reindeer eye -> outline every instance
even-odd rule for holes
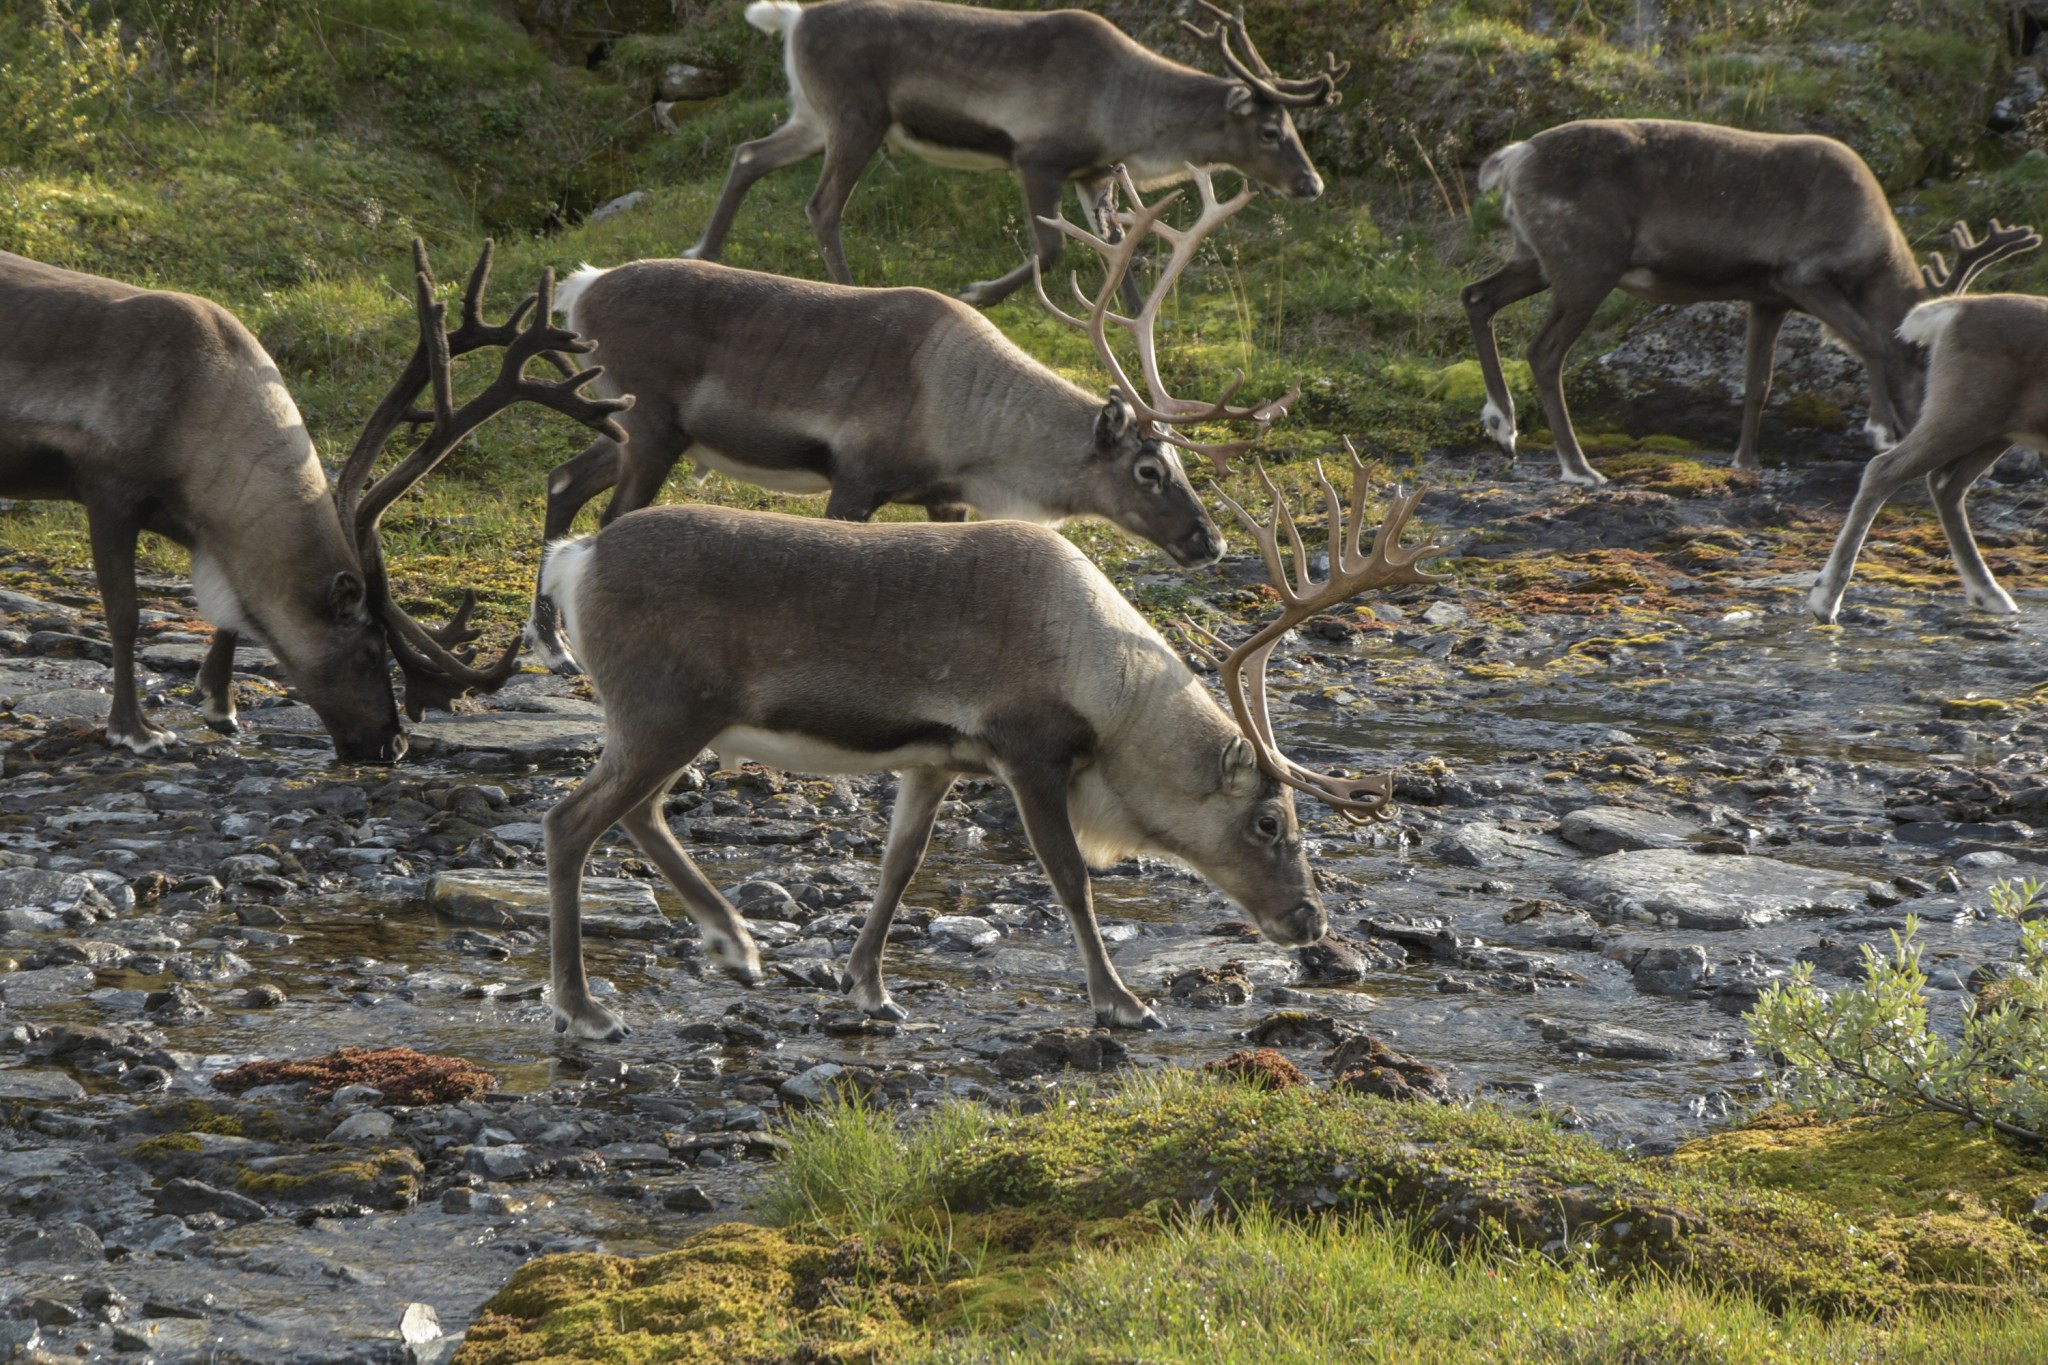
[[[1268,144],[1278,144],[1282,139],[1282,132],[1276,125],[1268,125],[1260,131],[1261,141]]]
[[[1266,815],[1259,818],[1256,826],[1260,834],[1268,838],[1278,838],[1282,829],[1281,822],[1276,816]]]
[[[1162,487],[1165,481],[1165,475],[1162,466],[1156,461],[1148,459],[1138,463],[1135,467],[1135,476],[1139,484],[1149,490],[1155,491]]]

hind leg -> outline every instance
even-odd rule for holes
[[[2016,614],[2018,609],[2012,598],[2000,587],[1982,557],[1967,518],[1964,500],[1971,485],[2003,455],[2009,444],[2002,437],[1982,445],[1966,457],[1926,476],[1931,496],[1970,606],[1998,615]]]
[[[907,1018],[907,1013],[892,1000],[882,980],[881,959],[892,919],[902,895],[925,856],[938,809],[957,778],[955,773],[937,769],[906,769],[900,777],[878,889],[843,976],[842,989],[870,1016],[892,1020]]]
[[[753,184],[764,175],[815,156],[826,147],[823,133],[809,124],[795,119],[765,137],[744,143],[735,150],[729,174],[717,204],[698,242],[681,254],[686,258],[716,261],[738,208]]]
[[[1488,396],[1481,415],[1482,427],[1511,461],[1516,453],[1515,406],[1501,365],[1493,319],[1501,307],[1547,289],[1548,283],[1535,256],[1524,256],[1511,261],[1500,270],[1466,287],[1460,295],[1468,316]]]
[[[675,837],[662,814],[663,800],[673,780],[673,774],[645,801],[622,817],[621,823],[637,846],[653,861],[678,892],[710,955],[728,974],[748,986],[758,985],[763,977],[758,950],[742,917],[702,874]]]

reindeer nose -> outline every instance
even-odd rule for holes
[[[1293,188],[1292,197],[1299,200],[1312,200],[1320,196],[1324,189],[1324,182],[1318,173],[1310,171],[1296,181]]]
[[[1328,927],[1324,908],[1317,900],[1307,899],[1297,904],[1269,928],[1268,937],[1281,946],[1288,947],[1300,946],[1315,942],[1325,935]]]
[[[1210,527],[1202,526],[1169,548],[1170,555],[1184,568],[1200,568],[1214,563],[1223,556],[1224,544],[1222,537]]]

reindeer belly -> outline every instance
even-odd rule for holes
[[[919,137],[899,123],[891,126],[887,134],[887,142],[892,149],[913,155],[930,163],[952,169],[976,171],[1008,169],[1010,162],[1006,156],[969,147],[962,147]]]
[[[830,490],[831,480],[814,468],[749,464],[699,442],[689,447],[685,454],[703,472],[716,471],[779,493],[794,495],[819,493]]]
[[[893,771],[922,767],[943,767],[969,771],[986,771],[984,747],[966,739],[917,741],[883,750],[867,751],[842,746],[810,735],[766,730],[750,726],[731,726],[717,735],[708,746],[727,766],[746,758],[791,772],[829,774]]]

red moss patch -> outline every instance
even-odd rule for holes
[[[1274,1048],[1263,1048],[1253,1051],[1239,1051],[1219,1060],[1206,1063],[1203,1070],[1222,1074],[1263,1090],[1279,1090],[1308,1084],[1308,1078],[1297,1066]]]
[[[497,1081],[493,1073],[459,1057],[423,1054],[409,1048],[362,1049],[344,1048],[323,1056],[297,1061],[256,1061],[214,1075],[211,1083],[214,1088],[235,1095],[263,1085],[309,1083],[309,1099],[324,1099],[346,1086],[361,1084],[376,1088],[387,1103],[403,1105],[431,1105],[475,1098],[495,1088]]]

